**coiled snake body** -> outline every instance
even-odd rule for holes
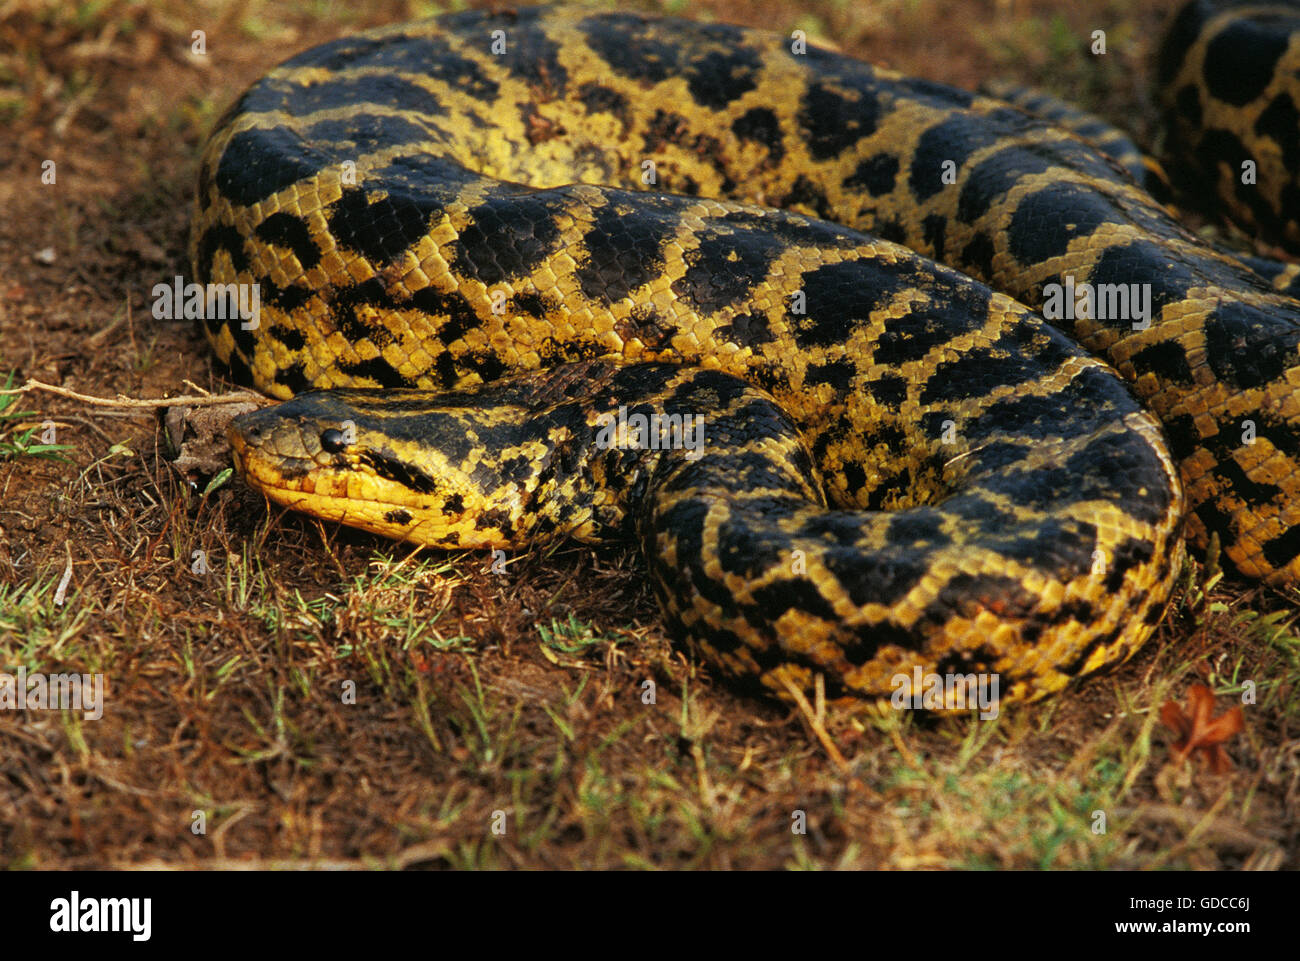
[[[240,377],[291,403],[241,418],[231,436],[245,477],[277,502],[382,533],[440,547],[523,546],[548,537],[639,536],[669,625],[726,672],[781,691],[823,675],[830,695],[887,696],[898,673],[998,672],[1005,697],[1038,697],[1134,651],[1158,622],[1180,565],[1183,524],[1198,545],[1216,534],[1241,573],[1286,583],[1300,576],[1300,307],[1233,259],[1198,242],[1110,160],[1075,135],[995,100],[890,72],[771,33],[629,14],[525,9],[457,14],[341,39],[295,57],[250,88],[218,123],[203,158],[191,242],[199,281],[261,284],[260,323],[208,319],[209,340]],[[1072,305],[1052,328],[1034,311],[1065,291]],[[681,443],[696,416],[703,444]]]

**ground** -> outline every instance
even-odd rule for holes
[[[818,715],[732,692],[665,637],[635,554],[566,547],[523,557],[498,576],[484,554],[423,554],[276,510],[235,482],[207,494],[188,490],[165,461],[159,423],[150,409],[112,409],[38,391],[17,398],[0,419],[0,670],[104,672],[108,687],[102,720],[71,712],[0,712],[0,867],[305,867],[1300,868],[1299,598],[1216,575],[1213,560],[1196,554],[1157,637],[1127,664],[1038,705],[1005,706],[997,720],[898,712],[868,719]],[[152,318],[151,287],[189,273],[184,247],[199,148],[215,117],[259,73],[301,49],[362,28],[437,13],[437,4],[376,0],[360,12],[346,3],[103,1],[46,4],[15,2],[0,9],[0,210],[0,379],[35,380],[100,397],[150,398],[230,387],[193,324]],[[808,33],[875,62],[967,87],[994,76],[1041,85],[1131,127],[1148,144],[1156,132],[1148,83],[1155,40],[1175,5],[994,0],[811,0],[807,3],[664,3],[670,13]],[[1243,701],[1244,729],[1224,741],[1230,771],[1182,757],[1160,715],[1166,701],[1187,702],[1193,684],[1208,685],[1220,714]],[[65,459],[33,447],[49,422]],[[1096,29],[1106,31],[1106,55],[1089,53]]]

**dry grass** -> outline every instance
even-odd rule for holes
[[[568,548],[521,558],[498,576],[483,555],[426,555],[274,510],[238,485],[199,497],[164,464],[153,417],[32,395],[20,406],[34,417],[0,422],[0,441],[50,419],[71,462],[27,455],[0,461],[0,666],[106,673],[110,687],[104,718],[91,722],[72,712],[0,713],[0,864],[15,867],[161,866],[1132,868],[1298,867],[1300,599],[1219,580],[1192,566],[1157,640],[1126,666],[1037,707],[1005,708],[996,722],[903,714],[826,722],[842,769],[796,711],[733,694],[666,641],[635,557]],[[197,150],[210,122],[243,85],[290,52],[358,28],[434,12],[428,5],[383,0],[356,14],[346,4],[230,2],[198,23],[185,3],[107,0],[70,6],[8,5],[0,22],[0,118],[7,132],[0,189],[0,376],[8,371],[100,395],[160,396],[191,380],[212,389],[223,384],[200,336],[187,324],[153,321],[146,306],[152,285],[186,271],[184,242]],[[719,0],[689,13],[756,25],[801,26],[869,59],[967,86],[994,74],[1043,84],[1120,120],[1150,116],[1145,92],[1151,40],[1170,4],[1139,14],[1112,4],[945,2],[809,3],[793,18],[783,3]],[[1172,736],[1157,723],[1158,707],[1196,681],[1208,682],[1228,705],[1248,680],[1257,688],[1227,776],[1169,762]],[[1080,37],[1107,28],[1109,57],[1088,57]],[[207,31],[208,57],[188,54],[191,30]],[[57,185],[39,185],[43,160],[57,161]]]

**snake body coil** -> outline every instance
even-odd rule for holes
[[[823,673],[831,695],[887,696],[896,673],[998,672],[1010,697],[1037,697],[1133,652],[1158,622],[1179,566],[1183,519],[1197,544],[1216,533],[1240,572],[1281,582],[1300,579],[1300,306],[1186,231],[1110,160],[1073,134],[996,100],[901,76],[767,32],[631,15],[541,9],[463,13],[346,38],[298,55],[250,88],[217,125],[204,156],[191,241],[200,281],[262,284],[259,326],[209,318],[206,329],[219,356],[261,389],[294,402],[244,418],[231,434],[244,475],[276,501],[383,533],[437,546],[523,545],[544,537],[639,533],[668,622],[727,672],[782,690]],[[703,416],[704,447],[601,443],[611,418]],[[1025,304],[1060,313],[1055,330]]]

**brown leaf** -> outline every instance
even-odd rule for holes
[[[1201,684],[1193,684],[1188,691],[1186,713],[1175,701],[1166,702],[1160,709],[1160,720],[1180,737],[1172,746],[1175,762],[1180,763],[1199,750],[1213,773],[1222,774],[1232,770],[1233,763],[1221,745],[1233,735],[1241,731],[1244,725],[1242,711],[1239,705],[1218,717],[1212,717],[1215,704],[1214,694],[1210,688]]]

